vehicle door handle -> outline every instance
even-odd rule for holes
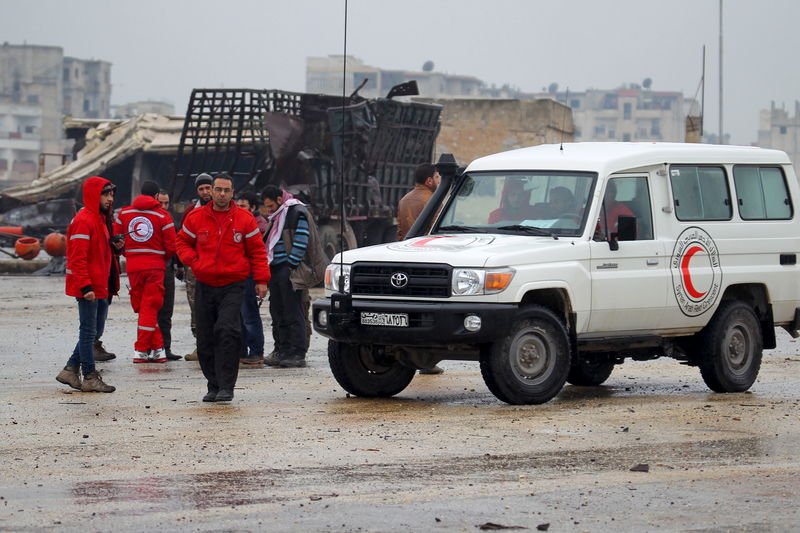
[[[647,259],[646,264],[649,266],[654,266],[659,264],[659,260],[657,259]]]

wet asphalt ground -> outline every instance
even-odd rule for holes
[[[476,363],[444,362],[445,375],[417,377],[401,395],[387,400],[365,400],[347,396],[332,378],[326,359],[326,341],[314,334],[307,369],[242,369],[232,404],[203,404],[205,384],[197,363],[181,361],[160,365],[133,365],[130,358],[136,325],[126,295],[112,304],[103,341],[119,358],[99,365],[105,380],[118,388],[114,394],[78,393],[54,381],[77,339],[77,312],[74,301],[63,295],[63,278],[2,276],[0,280],[0,466],[0,531],[173,531],[478,531],[502,526],[554,531],[800,531],[800,344],[781,331],[778,349],[766,352],[759,379],[748,393],[721,395],[708,391],[696,369],[666,360],[620,365],[603,387],[567,387],[546,405],[523,407],[501,404],[484,386]],[[184,354],[192,349],[185,295],[179,283],[174,324],[174,351]]]

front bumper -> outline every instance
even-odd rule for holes
[[[479,344],[491,342],[506,335],[518,308],[516,304],[413,302],[389,300],[366,300],[352,299],[352,309],[346,313],[331,313],[331,299],[326,298],[313,301],[312,319],[315,330],[322,335],[340,342],[351,343],[417,346],[445,346],[453,344]],[[361,312],[376,313],[408,313],[409,327],[368,326],[360,323]],[[482,323],[480,330],[475,332],[467,331],[464,327],[464,320],[467,315],[478,315]],[[320,324],[319,315],[322,311],[327,312],[328,322],[325,326]]]

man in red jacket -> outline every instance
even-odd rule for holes
[[[162,334],[158,324],[158,314],[164,302],[164,276],[166,265],[175,253],[175,230],[172,218],[162,207],[156,198],[160,190],[158,184],[152,181],[145,181],[141,188],[141,195],[135,198],[132,205],[120,210],[115,221],[114,232],[124,238],[124,251],[127,261],[127,271],[130,284],[130,299],[133,310],[139,315],[138,320],[137,338],[134,347],[133,363],[163,363],[167,362]]]
[[[184,220],[176,242],[178,256],[184,265],[191,268],[197,279],[195,310],[196,314],[198,359],[207,382],[208,392],[202,399],[206,402],[231,402],[238,373],[242,336],[240,312],[243,300],[245,281],[252,273],[257,296],[262,299],[266,296],[270,274],[265,246],[253,215],[232,202],[234,189],[232,178],[225,173],[214,177],[212,188],[212,202],[192,210]]]
[[[116,388],[104,382],[95,368],[94,344],[100,323],[106,315],[110,296],[116,293],[118,286],[118,273],[112,267],[112,244],[109,226],[115,190],[115,186],[110,181],[98,176],[92,176],[83,183],[83,196],[84,206],[71,221],[67,233],[66,294],[77,299],[80,325],[78,342],[64,369],[57,375],[56,380],[82,392],[113,392]],[[79,365],[83,375],[83,382],[79,373]]]

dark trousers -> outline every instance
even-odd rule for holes
[[[171,335],[172,319],[174,308],[175,285],[174,268],[172,261],[167,264],[164,279],[164,291],[163,304],[158,314],[158,326],[161,332],[163,338],[164,348],[167,352],[171,352]]]
[[[302,291],[294,289],[289,278],[290,272],[289,264],[285,262],[270,266],[271,278],[269,283],[270,301],[270,311],[273,327],[273,336],[276,351],[282,357],[304,357],[308,347],[302,301]]]
[[[241,314],[244,330],[242,352],[242,357],[252,357],[263,356],[264,352],[264,333],[257,296],[255,289],[255,283],[251,275],[245,282],[244,296],[241,310]]]
[[[244,290],[244,281],[218,287],[209,286],[198,281],[196,287],[195,309],[197,325],[197,342],[198,360],[204,375],[208,382],[208,391],[228,390],[232,391],[238,378],[239,358],[242,340],[241,319],[240,314]]]

